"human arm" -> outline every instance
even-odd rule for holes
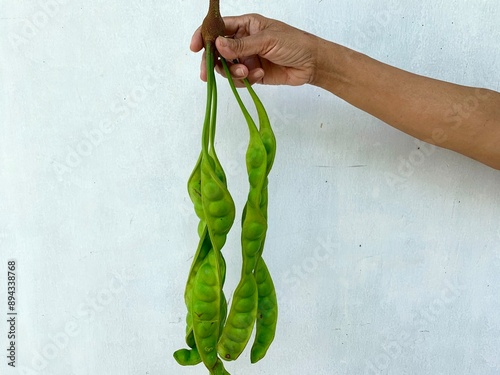
[[[490,90],[462,86],[417,75],[385,64],[360,53],[297,29],[283,23],[257,15],[225,18],[227,34],[235,39],[217,38],[216,46],[221,55],[230,60],[239,59],[239,64],[234,64],[230,69],[235,78],[248,78],[252,83],[297,85],[311,84],[327,90],[360,109],[376,117],[397,129],[424,141],[452,150],[479,161],[500,171],[500,93]],[[201,38],[196,31],[191,44],[192,51],[201,50]],[[201,75],[202,79],[207,75],[202,67]]]
[[[500,94],[494,91],[458,85],[414,74],[385,64],[360,53],[330,42],[323,41],[313,84],[329,91],[348,102],[399,130],[426,142],[455,151],[485,164],[500,171]]]

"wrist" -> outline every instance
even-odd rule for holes
[[[315,67],[310,84],[324,89],[338,95],[344,88],[348,82],[348,69],[350,57],[354,51],[335,43],[319,38],[315,50]]]

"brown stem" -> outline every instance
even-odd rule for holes
[[[224,36],[225,32],[225,26],[221,15],[220,14],[219,0],[210,0],[208,12],[202,24],[202,35],[205,47],[209,43],[214,44],[217,37],[220,36]]]

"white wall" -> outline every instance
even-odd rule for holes
[[[204,368],[179,368],[171,354],[183,345],[185,307],[181,295],[197,242],[196,221],[185,186],[199,151],[206,86],[198,79],[200,56],[188,51],[190,36],[205,15],[206,1],[63,1],[1,2],[0,33],[0,314],[0,342],[6,341],[6,261],[14,257],[18,263],[17,370],[9,368],[3,355],[0,364],[1,374],[204,374]],[[226,365],[232,374],[492,374],[500,373],[500,283],[500,173],[450,151],[429,148],[318,88],[256,87],[269,112],[277,134],[278,152],[270,180],[270,226],[264,254],[275,280],[281,309],[276,340],[264,361],[250,366],[248,351],[236,362]],[[466,85],[500,89],[500,2],[493,0],[470,2],[370,0],[356,2],[344,0],[221,2],[224,15],[254,12],[277,18],[407,70]],[[219,79],[219,121],[217,145],[240,216],[247,190],[244,162],[246,125],[224,79]],[[224,251],[228,263],[227,292],[229,296],[240,277],[239,224],[237,220]]]

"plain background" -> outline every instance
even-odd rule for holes
[[[172,358],[173,351],[184,346],[184,284],[197,243],[196,220],[185,185],[198,156],[206,87],[199,79],[200,56],[188,51],[190,37],[206,13],[207,1],[18,1],[0,1],[0,344],[6,345],[6,259],[18,260],[18,316],[17,369],[10,369],[2,354],[0,374],[84,375],[125,374],[208,374],[204,367],[180,368]],[[318,88],[255,87],[268,110],[277,135],[278,153],[270,179],[269,231],[264,255],[276,283],[280,309],[278,334],[265,360],[250,366],[248,350],[227,369],[234,374],[500,374],[500,220],[499,172],[452,152],[424,145]],[[288,2],[252,1],[221,1],[223,15],[256,12],[275,18],[360,51],[382,61],[419,74],[470,86],[500,90],[500,3],[495,0],[459,1],[323,0]],[[224,250],[228,266],[226,294],[230,296],[240,276],[239,218],[248,191],[243,159],[248,136],[244,120],[226,82],[219,77],[219,117],[216,144],[237,208],[237,219]]]

